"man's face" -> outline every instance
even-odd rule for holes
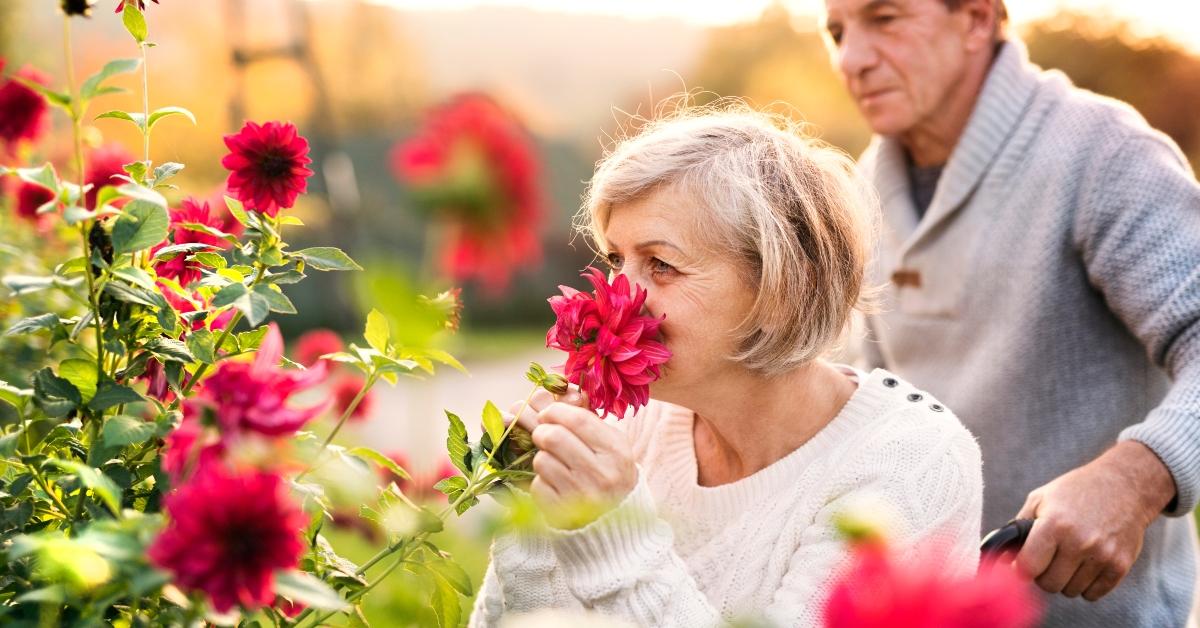
[[[941,0],[826,0],[826,34],[831,57],[847,88],[874,132],[884,135],[904,134],[937,115],[950,94],[963,80],[967,65],[970,19],[965,10],[951,12]]]

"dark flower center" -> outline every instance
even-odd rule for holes
[[[258,170],[265,176],[271,178],[277,178],[282,177],[290,173],[294,161],[288,156],[275,152],[271,152],[263,155],[258,161]]]
[[[61,4],[62,9],[66,15],[79,15],[89,17],[91,5],[95,0],[63,0]]]

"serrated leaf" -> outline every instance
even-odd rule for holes
[[[154,187],[173,177],[185,168],[184,164],[173,162],[166,162],[154,168]]]
[[[133,58],[131,59],[119,59],[108,62],[100,71],[86,79],[81,88],[80,97],[84,100],[89,100],[97,96],[102,83],[109,78],[117,74],[128,73],[137,69],[140,65],[140,59]]]
[[[473,588],[468,574],[459,565],[447,560],[433,560],[426,564],[460,594],[464,596],[471,596],[473,593]]]
[[[431,602],[440,628],[457,628],[461,620],[461,609],[457,593],[454,586],[445,580],[442,576],[438,574],[433,578],[435,585]]]
[[[135,200],[127,204],[113,226],[112,235],[113,250],[116,254],[131,253],[149,248],[163,241],[167,235],[170,223],[169,215],[165,207],[144,200]]]
[[[103,291],[107,294],[120,301],[128,303],[132,303],[154,307],[163,303],[162,296],[156,293],[146,289],[114,281],[110,281],[104,285]]]
[[[299,218],[293,215],[287,214],[289,215],[283,215],[278,217],[278,221],[280,225],[304,226],[305,223]]]
[[[42,166],[34,168],[19,168],[15,171],[18,177],[23,181],[48,189],[57,195],[60,191],[58,178],[52,163],[47,163]]]
[[[195,357],[202,362],[209,364],[213,364],[216,360],[215,343],[215,336],[209,329],[200,329],[189,333],[186,343],[188,348]]]
[[[446,351],[435,349],[430,349],[423,351],[427,356],[441,363],[451,367],[464,374],[469,374],[466,368],[459,361]]]
[[[203,243],[192,243],[174,244],[162,247],[154,252],[152,259],[153,262],[168,261],[181,254],[187,255],[188,254],[217,249],[215,245]]]
[[[7,330],[4,335],[14,335],[47,329],[52,329],[61,325],[58,315],[54,313],[47,313],[41,315],[25,318],[20,320]]]
[[[135,112],[128,112],[121,110],[111,110],[95,116],[97,120],[102,119],[115,119],[124,120],[133,123],[141,132],[145,132],[146,126],[146,118],[144,114]],[[136,180],[141,180],[145,172],[144,162],[138,173],[130,173]]]
[[[157,289],[154,279],[145,271],[137,267],[130,266],[116,269],[112,273],[144,289],[153,291]]]
[[[141,395],[131,388],[106,379],[98,385],[96,393],[88,404],[91,409],[100,412],[117,405],[140,402],[145,400]]]
[[[138,8],[138,3],[130,1],[125,3],[122,18],[123,24],[127,30],[139,45],[145,42],[148,34],[147,24],[144,16]]]
[[[450,423],[447,438],[447,452],[452,463],[457,468],[464,474],[469,475],[471,471],[470,450],[470,443],[465,425],[457,415],[447,410],[445,413]]]
[[[147,130],[152,129],[156,123],[164,118],[174,115],[181,115],[189,119],[193,125],[197,124],[195,116],[188,110],[182,107],[170,106],[172,107],[163,107],[151,112],[147,122]]]
[[[390,329],[389,324],[385,316],[376,309],[373,308],[368,314],[364,333],[364,337],[371,347],[382,353],[386,353],[390,339]]]
[[[201,252],[192,255],[192,259],[202,265],[214,268],[224,268],[227,263],[224,257],[216,253],[208,252]]]
[[[174,361],[184,363],[189,363],[195,361],[195,357],[191,353],[183,342],[174,339],[163,337],[158,337],[146,343],[144,348],[158,357],[163,361]]]
[[[119,514],[122,490],[110,478],[97,469],[76,461],[57,459],[51,459],[46,463],[60,468],[77,476],[82,484],[93,491],[109,509],[115,515]]]
[[[270,311],[270,302],[263,296],[257,292],[250,292],[238,299],[233,303],[234,307],[241,311],[246,318],[249,325],[253,326],[257,326],[266,318]]]
[[[297,311],[293,303],[283,294],[271,288],[270,284],[260,284],[254,286],[253,293],[265,299],[271,311],[288,314],[296,314]]]
[[[489,400],[485,405],[482,414],[482,423],[486,432],[491,438],[494,445],[500,445],[506,428],[501,411]]]
[[[125,415],[116,415],[106,419],[102,432],[103,442],[108,446],[121,447],[144,442],[155,435],[158,428],[155,423],[146,421],[136,417]]]
[[[315,269],[325,271],[339,271],[362,270],[360,266],[340,249],[333,247],[312,247],[296,251],[293,255],[303,259],[307,265]]]
[[[349,455],[370,460],[381,467],[385,468],[397,476],[405,480],[411,480],[410,476],[400,465],[390,458],[379,452],[366,447],[356,447],[345,452]]]
[[[211,307],[216,308],[223,307],[234,303],[239,299],[244,297],[248,292],[247,288],[242,283],[231,283],[220,290],[214,295],[211,302]]]
[[[71,383],[80,394],[82,403],[88,403],[96,394],[98,373],[96,362],[89,360],[74,358],[65,360],[59,365],[59,376]]]
[[[258,349],[269,330],[269,326],[263,326],[259,328],[238,333],[237,338],[241,350],[245,351]]]
[[[55,284],[55,278],[51,276],[7,275],[2,280],[4,285],[16,296],[37,292],[49,288]]]
[[[309,573],[298,571],[281,571],[275,571],[275,592],[295,602],[299,602],[309,607],[322,610],[340,611],[346,609],[349,605],[341,596],[324,582]]]

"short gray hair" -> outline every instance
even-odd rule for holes
[[[706,107],[683,107],[659,119],[643,122],[632,135],[617,141],[601,160],[585,194],[577,225],[602,254],[608,252],[604,234],[613,205],[628,203],[667,188],[696,200],[706,211],[706,234],[725,250],[733,252],[757,292],[750,313],[734,332],[739,347],[731,359],[754,371],[772,376],[803,365],[835,349],[855,309],[869,310],[871,290],[864,290],[864,274],[873,248],[879,205],[870,185],[860,176],[848,155],[806,134],[804,126],[783,116],[756,111],[739,102],[723,101]]]

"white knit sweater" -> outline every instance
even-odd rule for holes
[[[868,375],[860,374],[857,391],[830,424],[795,451],[746,479],[715,487],[698,486],[691,410],[654,401],[638,415],[620,423],[628,431],[640,469],[637,485],[621,504],[582,530],[552,532],[547,537],[504,535],[494,541],[490,565],[475,604],[470,626],[497,626],[504,615],[545,609],[592,610],[643,626],[711,626],[734,619],[764,619],[778,626],[818,626],[829,585],[849,556],[834,524],[838,513],[885,501],[890,512],[889,538],[901,551],[932,543],[948,550],[943,562],[928,567],[964,576],[977,568],[982,488],[980,452],[971,434],[933,398],[880,368]]]

